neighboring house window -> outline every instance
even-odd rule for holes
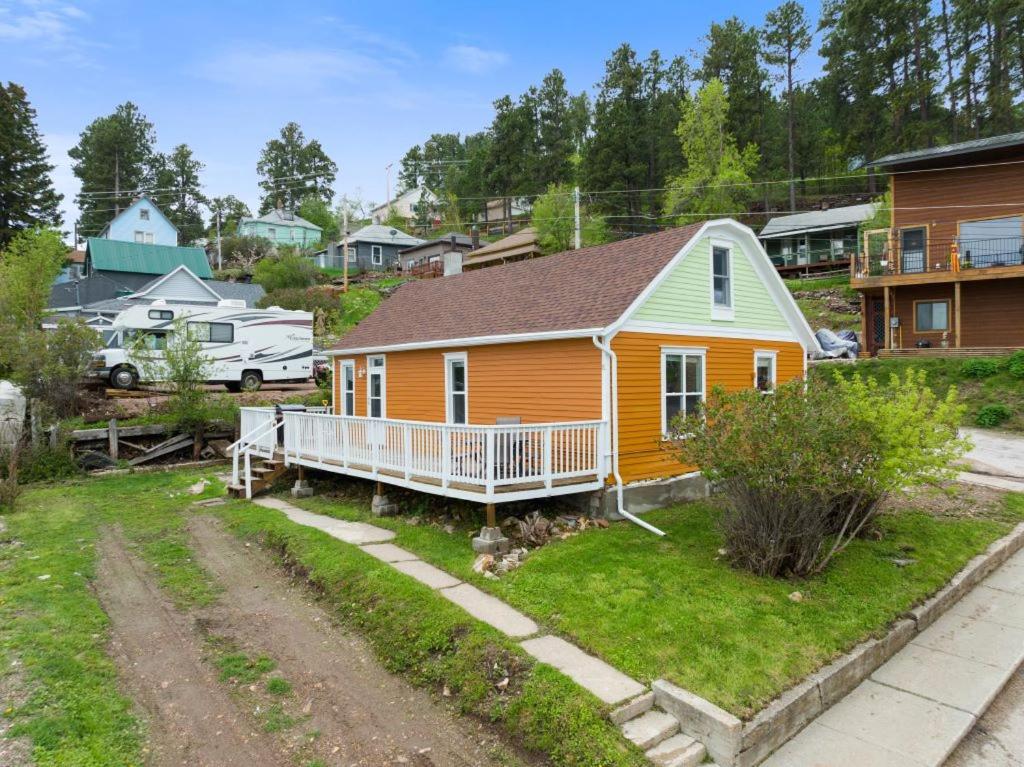
[[[914,303],[915,332],[919,333],[934,332],[940,332],[949,330],[949,300],[939,301],[919,301]]]
[[[465,353],[450,353],[444,355],[446,368],[446,410],[447,422],[455,424],[468,424],[468,388],[467,357]]]
[[[144,220],[146,221],[150,220],[150,214],[149,216],[150,210],[143,208],[139,210],[139,216],[140,220]]]
[[[173,311],[169,310],[149,310],[148,315],[149,319],[160,320],[173,320]]]
[[[145,233],[142,231],[134,231],[134,241],[139,244],[143,244],[145,241]]]
[[[201,342],[218,343],[233,343],[234,325],[230,323],[188,322],[188,332],[192,338]]]
[[[755,351],[754,358],[754,368],[755,388],[763,392],[773,392],[776,384],[776,353],[772,351]]]
[[[154,234],[149,232],[145,233],[145,243],[148,244],[153,244],[154,242]]]
[[[383,265],[383,249],[381,245],[371,245],[371,260],[373,265]]]
[[[386,373],[385,358],[381,356],[372,356],[367,358],[368,372],[368,385],[367,389],[368,405],[367,409],[369,417],[376,418],[386,418]]]
[[[276,240],[276,229],[272,227],[271,227],[269,228],[268,229],[268,239],[275,240]]]
[[[349,360],[341,363],[341,397],[342,401],[339,405],[341,409],[340,415],[347,416],[355,416],[355,370],[354,361]]]
[[[733,319],[733,308],[731,248],[725,244],[712,244],[711,270],[712,274],[712,319]]]
[[[970,262],[975,268],[1008,265],[1020,265],[1024,259],[1024,216],[1014,216],[973,221],[964,221],[959,224],[959,238],[960,258],[962,263]]]
[[[678,416],[699,413],[705,394],[705,363],[706,351],[702,349],[662,349],[662,431],[665,436],[670,436],[674,428],[673,422]]]
[[[357,247],[354,245],[348,245],[348,262],[355,262],[357,259]]]

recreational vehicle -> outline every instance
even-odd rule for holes
[[[139,354],[160,356],[177,321],[183,319],[188,332],[201,343],[203,350],[212,362],[209,383],[224,384],[229,391],[256,390],[265,382],[293,383],[307,381],[312,374],[312,315],[308,312],[286,310],[276,307],[265,309],[247,309],[243,302],[223,300],[217,306],[172,304],[160,301],[131,307],[121,312],[114,321],[109,346],[94,356],[89,373],[119,389],[131,389],[147,377],[146,365],[136,364]]]

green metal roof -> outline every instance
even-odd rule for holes
[[[138,243],[98,238],[89,238],[87,245],[87,253],[93,269],[100,270],[160,275],[166,274],[182,264],[201,279],[210,279],[213,275],[204,249],[197,247],[181,247]]]

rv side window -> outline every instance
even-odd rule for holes
[[[158,320],[173,320],[173,312],[169,310],[149,310],[148,315],[149,319]]]
[[[201,342],[224,343],[229,343],[233,342],[233,336],[234,326],[230,323],[222,323],[188,322],[188,331],[191,337]]]

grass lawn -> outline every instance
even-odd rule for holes
[[[120,694],[116,668],[104,651],[109,640],[109,622],[90,587],[96,572],[96,543],[103,526],[117,524],[135,551],[153,566],[163,587],[182,610],[213,603],[219,590],[215,580],[195,562],[184,526],[196,500],[223,494],[223,487],[215,479],[201,495],[188,494],[189,485],[216,472],[207,469],[116,475],[28,488],[16,513],[0,513],[0,559],[0,688],[5,680],[26,696],[0,711],[10,722],[9,737],[28,736],[36,764],[87,767],[143,764],[145,732],[132,713],[132,703]],[[385,667],[417,685],[448,692],[448,701],[461,711],[494,723],[512,738],[558,765],[641,767],[643,755],[624,740],[606,718],[606,707],[552,668],[534,662],[516,645],[413,579],[396,576],[392,569],[356,548],[287,520],[281,513],[238,500],[203,510],[219,516],[236,535],[264,543],[317,586],[324,607],[367,637]],[[217,666],[223,674],[248,670],[249,659],[223,652]],[[272,668],[256,658],[252,670],[264,675]],[[269,680],[268,685],[283,693],[282,682]],[[508,677],[504,690],[497,684]]]
[[[947,358],[931,358],[909,359],[882,359],[860,360],[854,365],[813,365],[808,373],[813,377],[830,383],[836,373],[848,377],[856,373],[874,378],[884,385],[893,373],[903,376],[908,368],[926,371],[928,385],[940,396],[944,396],[950,386],[957,386],[959,401],[966,406],[964,425],[973,426],[979,410],[987,404],[1005,404],[1013,414],[1000,428],[1016,432],[1024,432],[1024,379],[1014,378],[1004,368],[987,378],[974,378],[964,374],[966,364],[970,370],[971,361]],[[995,359],[1001,362],[1006,361],[1004,357]]]
[[[733,569],[717,556],[722,539],[715,529],[716,510],[708,503],[686,504],[644,515],[668,534],[660,539],[629,523],[616,523],[606,530],[593,530],[536,550],[521,568],[495,582],[472,573],[467,527],[452,535],[433,525],[409,525],[402,517],[375,521],[398,531],[397,544],[507,600],[542,623],[644,682],[663,676],[740,716],[749,716],[794,683],[866,637],[880,634],[901,612],[940,588],[960,567],[1024,517],[1024,496],[1011,496],[1003,506],[968,517],[944,517],[912,509],[883,517],[881,541],[858,540],[820,577],[798,582],[760,578]],[[365,505],[319,496],[302,501],[307,508],[349,519],[367,519]],[[914,558],[914,564],[900,568],[893,559]],[[792,591],[801,591],[803,602],[789,600]]]
[[[801,292],[801,297],[796,298],[796,302],[814,331],[823,327],[834,331],[845,330],[860,331],[861,318],[859,310],[853,313],[834,310],[829,302],[837,297],[848,301],[859,302],[859,294],[849,287],[849,277],[844,275],[811,279],[792,279],[784,280],[785,285],[792,293]]]

